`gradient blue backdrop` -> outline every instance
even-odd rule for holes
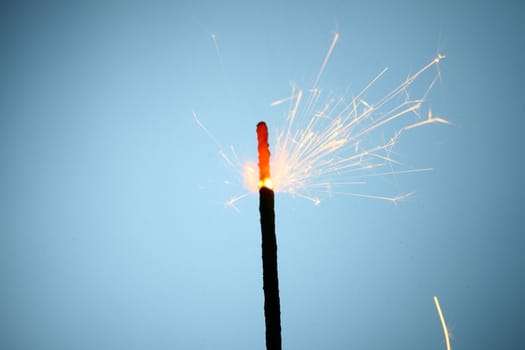
[[[384,83],[395,84],[440,52],[449,56],[441,65],[443,79],[428,100],[435,114],[453,120],[455,127],[433,126],[406,135],[398,150],[410,165],[435,168],[433,172],[398,177],[390,186],[417,193],[414,199],[396,206],[386,202],[348,197],[331,197],[318,206],[284,195],[277,195],[277,222],[284,349],[444,349],[443,335],[432,297],[438,295],[453,335],[453,349],[525,349],[523,171],[525,11],[518,1],[417,1],[377,1],[137,2],[1,1],[0,9],[0,349],[264,349],[263,297],[257,196],[250,196],[239,204],[240,214],[222,205],[243,189],[218,155],[217,147],[193,121],[193,109],[223,145],[235,144],[242,156],[255,158],[255,124],[262,119],[279,119],[268,103],[289,94],[289,81],[311,85],[336,29],[342,35],[321,84],[342,93],[349,86],[355,93],[385,66],[392,68]],[[220,59],[209,34],[215,32],[220,51]]]

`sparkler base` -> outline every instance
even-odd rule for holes
[[[275,230],[274,193],[271,189],[263,187],[259,190],[260,198],[260,204],[259,208],[260,212],[262,239],[263,282],[263,286],[265,299],[264,306],[266,330],[266,344],[267,350],[281,350],[281,332],[280,309],[280,303],[278,281],[277,250],[277,246]]]

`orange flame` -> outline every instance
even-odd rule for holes
[[[270,175],[270,154],[268,140],[268,130],[266,124],[263,122],[259,122],[257,125],[258,151],[259,173],[259,188],[265,187],[269,189],[273,188]]]

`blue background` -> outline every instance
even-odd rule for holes
[[[284,349],[444,349],[443,335],[432,297],[438,295],[457,349],[525,349],[523,170],[525,26],[523,5],[516,1],[418,1],[228,2],[131,2],[1,1],[0,12],[0,349],[264,349],[264,327],[258,198],[254,194],[239,202],[240,213],[224,206],[225,200],[244,191],[235,173],[224,164],[213,141],[196,125],[191,112],[195,112],[223,146],[234,144],[241,157],[256,158],[255,124],[260,120],[282,120],[282,113],[270,108],[268,103],[288,95],[290,80],[306,86],[313,81],[335,31],[342,35],[320,84],[341,93],[348,87],[356,93],[386,65],[392,69],[383,82],[391,87],[441,52],[448,56],[440,66],[442,79],[428,99],[434,114],[451,120],[455,126],[430,125],[404,136],[397,150],[410,165],[435,168],[432,172],[398,176],[382,188],[366,188],[372,195],[390,187],[417,193],[414,199],[396,205],[383,201],[340,196],[328,198],[319,205],[278,193],[276,207]],[[210,34],[214,32],[220,52],[218,56]]]

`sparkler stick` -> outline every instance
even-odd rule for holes
[[[257,125],[259,172],[260,215],[262,239],[263,285],[265,300],[264,305],[266,332],[266,346],[267,350],[281,350],[281,337],[280,304],[278,281],[277,252],[277,246],[275,230],[274,195],[270,175],[270,154],[268,142],[268,132],[266,124],[260,121]]]

